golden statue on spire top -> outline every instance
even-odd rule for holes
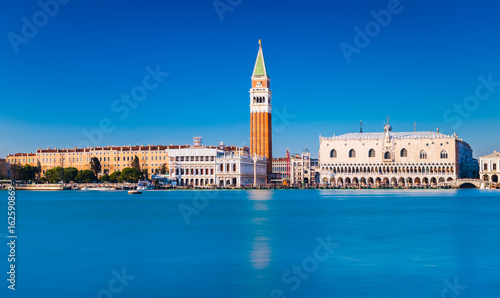
[[[261,47],[262,43],[262,40],[260,38],[259,40],[259,44]]]

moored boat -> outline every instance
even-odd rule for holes
[[[39,191],[41,190],[50,191],[63,190],[68,189],[61,184],[19,184],[15,186],[16,190],[35,190]]]
[[[116,190],[115,188],[99,187],[83,187],[85,188],[81,188],[81,190],[90,191],[112,191]]]

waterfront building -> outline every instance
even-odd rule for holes
[[[266,183],[267,167],[267,159],[261,156],[254,157],[250,156],[248,147],[239,148],[234,146],[203,146],[201,137],[195,137],[192,145],[180,145],[128,146],[114,147],[116,146],[63,149],[51,148],[39,149],[34,153],[18,153],[7,156],[7,162],[13,164],[37,166],[39,161],[43,175],[49,169],[56,167],[74,167],[80,170],[90,170],[90,161],[93,157],[97,157],[101,164],[101,174],[110,174],[130,166],[136,155],[140,162],[141,169],[146,170],[149,175],[158,174],[163,164],[168,170],[168,177],[182,186],[232,186],[236,187],[253,185],[256,176],[256,184],[261,185]]]
[[[56,148],[39,149],[34,153],[19,153],[8,155],[6,158],[9,164],[15,164],[37,166],[38,162],[40,163],[42,175],[49,169],[56,167],[73,167],[80,170],[90,170],[90,160],[94,157],[98,158],[101,164],[101,174],[109,174],[116,171],[120,171],[130,166],[135,156],[138,156],[141,168],[146,170],[150,174],[158,172],[164,163],[168,168],[168,158],[165,150],[171,148],[181,148],[188,147],[188,145],[174,146],[151,145],[145,146],[110,146],[104,147],[70,148],[64,148],[60,149]]]
[[[494,151],[492,154],[480,157],[480,179],[485,182],[492,182],[498,184],[499,180],[500,172],[500,152]]]
[[[170,179],[177,181],[179,186],[197,186],[201,187],[210,186],[231,187],[253,186],[255,175],[257,179],[255,184],[262,185],[266,183],[267,165],[267,161],[265,157],[255,158],[255,164],[253,159],[250,155],[248,147],[239,148],[234,146],[226,146],[222,143],[218,146],[203,146],[200,138],[198,138],[193,145],[187,148],[179,149],[167,149],[170,160]]]
[[[252,83],[252,86],[250,90],[250,155],[265,156],[268,162],[267,169],[268,174],[272,172],[272,101],[272,93],[270,87],[270,78],[268,74],[264,58],[261,41],[259,41],[259,50],[251,79]]]
[[[284,158],[273,158],[273,173],[279,174],[284,184],[301,187],[307,184],[311,186],[316,184],[319,180],[318,163],[318,158],[311,158],[311,154],[307,148],[300,154],[289,155],[287,151],[287,156]]]
[[[351,133],[330,137],[320,137],[319,164],[321,171],[320,181],[323,185],[338,186],[356,185],[361,186],[434,186],[448,184],[460,178],[465,178],[469,175],[477,176],[477,172],[471,174],[471,165],[478,162],[473,159],[471,146],[456,135],[447,135],[434,131],[393,132],[388,119],[383,132],[367,133]]]

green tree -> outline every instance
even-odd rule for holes
[[[64,169],[64,182],[69,183],[67,182],[74,181],[75,181],[78,174],[78,170],[76,168],[72,167],[69,167]]]
[[[169,172],[169,170],[165,163],[161,165],[160,170],[160,174],[164,175]]]
[[[49,183],[57,183],[64,179],[64,169],[61,167],[56,167],[46,171],[45,176]]]
[[[19,172],[21,170],[19,170],[21,166],[18,164],[10,164],[10,167],[8,169],[8,173],[11,180],[18,180],[20,175]]]
[[[98,158],[93,156],[90,162],[91,171],[93,172],[96,178],[101,171],[101,164]]]
[[[37,161],[36,171],[35,169],[36,173],[37,180],[40,180],[40,175],[42,171],[42,169],[41,164],[39,158]]]
[[[122,171],[117,171],[113,172],[109,177],[109,180],[112,182],[118,182],[120,178],[121,172]]]
[[[5,160],[1,160],[0,158],[0,179],[6,179],[7,177],[7,162]]]
[[[137,182],[140,178],[141,180],[142,175],[141,171],[138,170],[134,168],[124,168],[121,173],[120,176],[121,181],[128,182]]]
[[[22,172],[22,180],[35,180],[36,178],[36,167],[34,167],[30,165],[25,165],[25,166],[21,168]]]
[[[110,181],[110,176],[106,174],[102,175],[99,179],[101,182],[105,182]]]
[[[81,170],[83,171],[79,172],[76,178],[77,181],[82,182],[91,182],[97,180],[97,179],[93,171],[89,170]]]
[[[138,158],[136,154],[132,162],[131,163],[131,168],[133,168],[139,171],[141,170],[140,167],[139,159]]]
[[[36,177],[36,168],[30,165],[26,165],[22,166],[18,164],[16,164],[11,166],[11,175],[12,179],[17,180],[34,180]]]

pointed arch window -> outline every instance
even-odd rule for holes
[[[408,152],[406,148],[403,148],[400,153],[400,156],[403,157],[408,157]]]
[[[420,153],[420,159],[427,159],[427,154],[423,149]]]
[[[369,158],[374,158],[375,156],[375,150],[374,149],[370,149],[369,152]]]
[[[337,151],[334,149],[333,148],[330,152],[330,158],[337,158]]]
[[[356,156],[356,151],[353,149],[352,148],[349,152],[349,158],[355,158]]]
[[[442,150],[440,154],[441,159],[446,159],[448,158],[448,154],[446,150]]]
[[[391,153],[388,151],[384,153],[384,159],[391,159]]]

